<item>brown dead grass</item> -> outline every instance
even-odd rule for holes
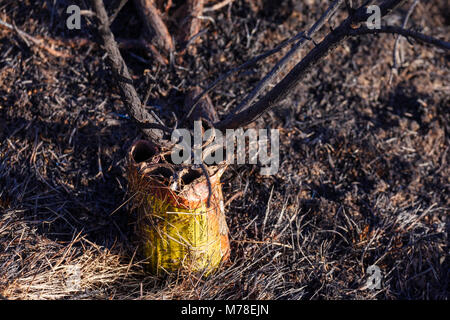
[[[238,194],[226,209],[232,248],[230,261],[209,278],[183,273],[164,278],[155,278],[145,273],[133,233],[134,215],[129,213],[125,161],[129,147],[140,135],[132,124],[123,119],[124,110],[100,50],[91,38],[88,18],[78,33],[67,33],[64,19],[65,1],[58,1],[54,11],[46,1],[7,1],[0,3],[0,17],[32,35],[62,40],[71,40],[70,45],[57,47],[72,53],[69,59],[56,58],[35,47],[30,47],[9,31],[0,29],[0,295],[8,299],[446,299],[448,295],[448,278],[449,146],[449,55],[437,49],[401,44],[405,58],[397,75],[391,75],[393,37],[387,35],[350,40],[340,47],[303,81],[296,93],[258,121],[256,126],[280,129],[281,166],[278,174],[270,177],[259,176],[259,167],[248,165],[230,167],[223,177],[225,201]],[[259,12],[246,1],[234,1],[229,15],[226,9],[209,13],[215,23],[204,21],[208,31],[203,38],[196,57],[186,57],[187,70],[166,67],[155,64],[152,56],[141,50],[123,50],[124,56],[134,75],[139,92],[144,96],[149,84],[154,86],[149,105],[170,125],[174,125],[174,113],[180,115],[183,94],[190,86],[207,84],[219,74],[274,45],[278,40],[293,35],[320,15],[327,3],[316,1],[287,1],[275,8],[267,3]],[[270,60],[220,85],[211,97],[221,115],[235,105],[275,60]],[[448,39],[449,26],[445,16],[446,1],[423,2],[417,6],[410,20],[410,26],[423,29],[424,33]],[[113,26],[114,32],[123,39],[139,36],[140,22],[132,6],[127,5]],[[365,289],[367,267],[374,264],[380,267],[384,276],[382,290],[374,291]],[[406,4],[388,23],[399,24],[408,8]]]

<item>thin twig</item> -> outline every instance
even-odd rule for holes
[[[306,44],[306,40],[310,38],[332,17],[344,0],[335,0],[320,18],[306,33],[291,49],[272,69],[255,87],[235,109],[230,114],[234,114],[239,111],[246,108],[250,104],[252,103],[269,84],[283,69],[286,65],[300,50]]]
[[[124,49],[137,48],[143,49],[151,55],[152,55],[155,60],[160,64],[162,65],[166,65],[169,63],[167,59],[162,55],[154,45],[145,40],[141,38],[137,39],[125,39],[117,38],[116,40],[118,44],[120,49]]]
[[[0,19],[0,25],[5,27],[17,33],[18,36],[25,42],[28,47],[31,44],[27,41],[31,41],[34,44],[40,48],[45,50],[46,51],[50,54],[56,57],[61,57],[65,58],[69,57],[69,55],[63,52],[58,51],[51,48],[44,44],[49,42],[42,39],[38,39],[23,31],[19,29],[14,25],[12,25]]]
[[[400,41],[400,36],[397,36],[394,44],[393,55],[393,69],[396,70],[397,70],[398,67],[397,62],[397,51],[398,45]],[[402,25],[402,28],[406,28],[409,18],[412,13],[414,9],[417,5],[419,1],[420,0],[415,0],[411,6],[410,7],[406,15]]]
[[[345,2],[346,8],[349,14],[349,15],[353,14],[354,10],[352,0],[345,0]]]
[[[211,205],[212,187],[210,177],[208,171],[206,167],[202,162],[200,165],[199,165],[202,171],[205,176],[208,188],[208,192],[207,205],[208,209]]]
[[[432,45],[441,49],[450,50],[450,42],[442,40],[414,31],[405,29],[401,27],[393,26],[384,26],[379,29],[369,29],[365,27],[359,27],[361,28],[351,30],[349,33],[350,36],[354,36],[372,34],[386,33],[395,34],[401,35],[407,38],[412,38],[417,41],[426,44]]]
[[[214,125],[220,130],[237,128],[248,124],[254,121],[265,112],[291,93],[297,85],[309,71],[310,69],[318,63],[341,42],[350,36],[354,36],[362,34],[378,33],[383,32],[396,33],[411,37],[422,42],[431,44],[445,49],[449,49],[449,43],[415,32],[403,29],[399,27],[387,27],[380,29],[371,29],[365,28],[353,29],[353,25],[366,21],[370,15],[368,14],[365,6],[362,6],[356,10],[354,15],[349,17],[337,28],[332,31],[297,64],[280,82],[258,101],[248,108],[238,113],[229,115],[222,121]],[[382,16],[386,15],[403,2],[403,0],[387,0],[379,5],[380,11]]]
[[[112,15],[110,16],[109,20],[109,24],[111,27],[111,23],[112,24],[119,13],[128,1],[129,0],[121,0],[118,6],[114,11]]]
[[[224,7],[229,4],[230,4],[235,0],[225,0],[221,2],[214,5],[213,6],[204,8],[203,12],[210,12],[218,10]]]

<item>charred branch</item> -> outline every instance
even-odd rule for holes
[[[174,50],[174,45],[171,37],[169,33],[166,25],[162,19],[161,14],[155,4],[153,0],[133,0],[136,6],[146,29],[147,33],[154,36],[157,44],[166,51],[171,52]]]
[[[430,37],[416,32],[410,31],[397,27],[384,27],[380,29],[370,29],[363,27],[356,29],[353,27],[365,21],[371,16],[367,12],[366,6],[361,6],[338,27],[332,31],[303,58],[291,71],[264,96],[258,101],[246,109],[235,114],[230,114],[222,121],[215,124],[215,127],[222,130],[229,128],[236,128],[247,125],[260,117],[265,112],[273,107],[288,95],[309,72],[316,65],[344,40],[349,37],[363,34],[378,33],[393,33],[411,37],[419,41],[437,46],[448,50],[449,46],[447,42]],[[382,17],[386,15],[403,2],[402,0],[387,0],[379,5]]]
[[[124,104],[130,116],[146,136],[153,142],[159,144],[163,136],[162,131],[157,128],[157,120],[149,113],[145,109],[142,105],[132,81],[127,67],[123,59],[113,35],[109,27],[109,20],[102,0],[91,0],[96,13],[98,21],[98,32],[102,40],[103,44],[108,56],[107,60],[112,70],[118,84]]]

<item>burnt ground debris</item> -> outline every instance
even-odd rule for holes
[[[216,274],[206,279],[184,274],[158,279],[143,272],[133,233],[133,215],[129,210],[125,169],[127,152],[133,141],[142,137],[133,123],[128,121],[116,87],[92,31],[92,19],[83,16],[81,30],[68,31],[65,25],[67,1],[4,1],[0,1],[0,18],[37,38],[44,37],[50,46],[67,53],[68,58],[58,58],[27,42],[10,30],[0,27],[0,292],[4,297],[14,299],[27,298],[262,299],[445,299],[448,295],[448,225],[446,221],[449,207],[449,55],[441,50],[402,42],[404,60],[396,75],[391,75],[392,53],[395,39],[392,35],[366,36],[349,40],[339,47],[302,81],[295,93],[251,125],[280,129],[280,171],[271,177],[259,176],[259,167],[251,165],[231,166],[222,178],[225,200],[240,192],[226,208],[232,248],[231,261]],[[319,1],[280,1],[279,7],[270,2],[237,0],[229,7],[208,13],[196,56],[185,55],[182,66],[160,65],[151,54],[139,48],[122,50],[141,97],[153,86],[148,106],[171,126],[182,116],[183,95],[192,85],[206,86],[221,74],[312,24],[328,5]],[[281,56],[284,51],[231,78],[210,93],[214,105],[222,116],[238,102]],[[448,4],[444,1],[420,2],[410,18],[409,26],[437,37],[449,37]],[[121,11],[112,26],[116,38],[131,39],[140,37],[141,23],[130,1]],[[380,267],[384,276],[382,290],[365,290],[366,270],[373,263]],[[400,24],[408,9],[405,4],[383,23]],[[80,280],[76,287],[67,283],[75,268],[80,271]],[[176,21],[169,20],[169,29],[176,29]],[[80,7],[87,9],[87,3],[80,1]],[[327,32],[324,26],[319,38]],[[337,16],[345,17],[342,9]]]

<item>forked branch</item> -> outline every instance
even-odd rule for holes
[[[330,20],[338,9],[341,4],[342,4],[343,0],[335,0],[329,7],[316,23],[303,35],[291,49],[272,69],[255,87],[245,98],[232,112],[233,114],[245,108],[255,100],[260,94],[270,83],[283,69],[288,62],[294,57],[295,57],[300,50],[307,42],[326,22]]]
[[[215,122],[213,126],[220,130],[231,129],[247,125],[254,121],[264,113],[283,99],[295,88],[312,67],[316,66],[321,60],[341,42],[349,37],[367,34],[388,33],[397,34],[414,39],[421,43],[432,45],[446,50],[450,49],[450,43],[417,32],[393,26],[386,26],[379,29],[370,29],[364,26],[356,27],[363,24],[370,16],[366,6],[369,2],[357,9],[352,9],[350,15],[337,28],[333,30],[302,59],[285,77],[263,96],[260,100],[246,108],[279,72],[286,62],[294,56],[294,52],[304,44],[324,23],[330,19],[343,2],[342,0],[335,0],[321,17],[305,34],[300,33],[295,36],[293,41],[287,41],[271,51],[277,51],[287,43],[298,42],[289,52],[239,105],[235,110],[226,116],[224,120]],[[163,125],[157,123],[156,119],[143,108],[132,83],[126,66],[121,56],[113,35],[109,29],[108,18],[102,0],[92,0],[99,20],[99,29],[112,69],[118,80],[125,104],[131,116],[150,139],[155,142],[159,141],[164,131],[171,132]],[[381,16],[385,16],[405,0],[385,0],[379,5]],[[210,89],[216,85],[219,80],[202,92],[196,91],[197,96],[188,103],[187,118],[192,114],[196,104],[201,100]],[[250,61],[254,64],[256,58]]]
[[[366,21],[369,17],[366,6],[361,6],[335,29],[332,31],[301,60],[289,73],[266,94],[258,101],[246,109],[235,114],[231,113],[222,121],[215,124],[215,127],[221,130],[236,128],[247,125],[255,120],[291,93],[298,84],[309,71],[313,67],[317,64],[342,41],[349,37],[363,34],[380,33],[393,33],[402,35],[413,38],[423,43],[431,44],[440,48],[449,49],[450,45],[448,42],[430,37],[417,32],[411,31],[398,27],[384,27],[380,29],[369,29],[365,27],[360,27],[356,29],[354,26]],[[404,1],[402,0],[386,0],[379,5],[382,17],[387,14]]]
[[[91,0],[96,13],[98,21],[98,30],[108,57],[108,61],[119,86],[123,102],[130,116],[146,136],[153,142],[160,145],[163,137],[163,131],[157,121],[142,105],[132,81],[127,67],[123,59],[109,26],[109,19],[102,0]]]

